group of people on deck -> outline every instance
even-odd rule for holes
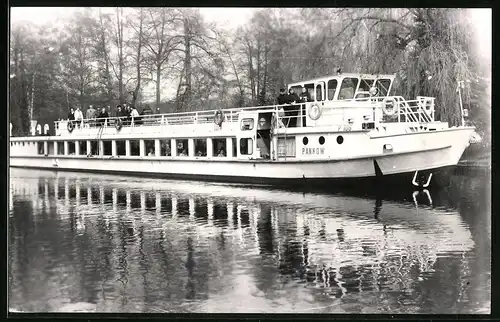
[[[291,104],[288,106],[284,106],[285,115],[288,119],[287,124],[288,127],[296,127],[297,125],[300,110],[298,105],[293,105],[307,102],[311,101],[311,96],[307,89],[303,86],[300,96],[296,94],[294,88],[290,88],[287,95],[284,88],[280,88],[280,93],[277,98],[277,104],[282,105]],[[305,126],[305,118],[303,118],[303,126]]]
[[[68,115],[68,121],[74,124],[79,127],[83,124],[84,119],[86,120],[90,123],[102,126],[105,124],[106,120],[110,118],[108,111],[110,108],[103,107],[99,109],[99,112],[90,105],[86,112],[85,117],[83,117],[83,113],[79,107],[75,108],[70,108]],[[134,120],[134,124],[142,124],[141,116],[150,115],[154,114],[149,105],[145,106],[140,114],[134,106],[130,106],[125,103],[124,105],[118,104],[116,110],[116,117],[121,119],[124,125],[128,125],[132,123],[132,120]]]

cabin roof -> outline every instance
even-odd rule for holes
[[[357,77],[370,79],[383,78],[393,78],[397,75],[395,74],[373,74],[353,73],[342,73],[340,74],[323,76],[321,77],[294,82],[289,84],[289,86],[292,86],[305,83],[311,83],[317,81],[321,81],[327,79],[336,79],[348,77]]]

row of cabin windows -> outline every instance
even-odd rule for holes
[[[101,145],[95,140],[91,141],[78,141],[78,143],[71,141],[66,141],[67,147],[67,151],[65,154],[65,145],[63,141],[59,141],[55,143],[57,147],[57,154],[55,152],[54,142],[47,142],[47,147],[48,151],[45,151],[45,142],[38,142],[38,155],[77,155],[95,155],[112,156],[113,142],[108,140],[103,140]],[[193,155],[197,157],[206,157],[208,153],[207,144],[207,139],[193,139],[193,145],[190,147],[188,139],[175,139],[175,149],[177,156],[191,156],[190,149],[194,149]],[[144,140],[144,156],[172,156],[172,140],[168,139],[159,140],[159,151],[156,151],[157,147],[154,140]],[[212,156],[217,157],[225,157],[228,155],[227,146],[227,138],[214,138],[212,141]],[[253,139],[249,138],[240,139],[240,153],[243,155],[249,155],[253,154]],[[126,140],[116,140],[116,156],[127,156]],[[140,140],[129,140],[130,156],[140,156]],[[232,146],[232,156],[237,156],[237,138],[231,138]],[[79,146],[78,152],[76,148],[77,143]]]
[[[35,146],[37,142],[30,141],[28,142],[22,141],[20,142],[10,142],[10,146],[14,147],[15,146]]]
[[[373,86],[374,80],[361,79],[355,78],[344,78],[340,87],[338,98],[340,100],[353,99],[356,92],[368,92],[371,87]],[[338,81],[335,79],[331,79],[325,84],[325,82],[320,82],[316,86],[312,83],[303,85],[309,93],[312,100],[323,101],[323,92],[321,84],[326,85],[325,87],[326,95],[325,99],[329,100],[333,100],[338,86]],[[378,89],[378,96],[384,97],[387,96],[391,81],[390,79],[378,79],[375,85]],[[298,95],[302,92],[302,86],[292,86]],[[365,94],[361,96],[367,96]]]

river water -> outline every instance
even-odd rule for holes
[[[9,308],[14,311],[31,312],[171,312],[360,313],[490,313],[491,275],[490,261],[491,235],[490,174],[472,173],[456,173],[450,177],[450,185],[438,191],[390,194],[374,197],[357,193],[288,191],[263,187],[182,181],[155,180],[129,177],[16,169],[10,169],[10,199],[8,252]]]

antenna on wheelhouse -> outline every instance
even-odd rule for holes
[[[337,70],[337,74],[339,74],[339,76],[342,72],[341,68],[339,67]]]

